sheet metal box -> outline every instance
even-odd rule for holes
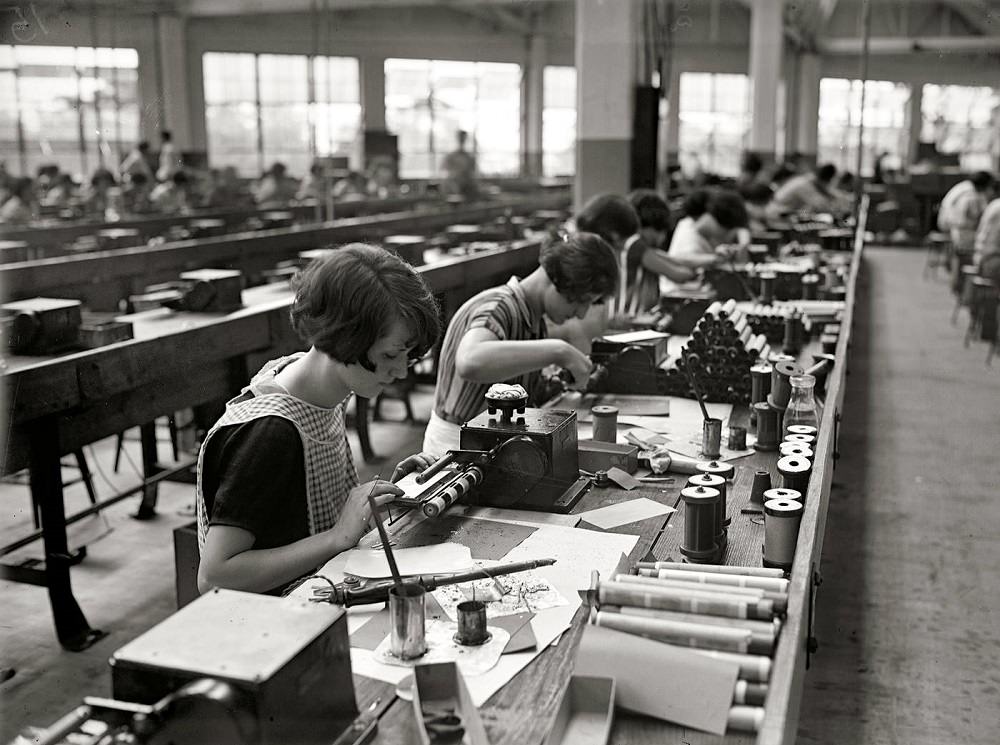
[[[358,716],[353,686],[346,612],[341,608],[321,603],[225,590],[213,590],[187,605],[155,627],[115,652],[111,659],[113,698],[151,705],[192,680],[208,677],[228,682],[246,696],[260,734],[254,745],[275,745],[287,743],[329,744]]]
[[[4,323],[8,346],[14,354],[44,355],[77,346],[82,314],[82,304],[79,300],[37,297],[8,303],[1,306],[5,319]]]

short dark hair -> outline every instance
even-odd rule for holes
[[[750,173],[757,174],[763,169],[763,160],[757,153],[750,151],[744,151],[741,157],[741,170]]]
[[[637,189],[630,193],[628,199],[638,215],[641,228],[650,228],[661,231],[669,230],[670,223],[670,210],[665,200],[656,192],[650,189]]]
[[[438,341],[441,325],[438,306],[424,279],[408,264],[396,255],[381,248],[359,242],[330,250],[326,255],[313,261],[299,274],[294,283],[295,297],[290,312],[292,327],[302,339],[330,357],[345,364],[359,363],[370,370],[375,369],[367,354],[375,342],[388,333],[393,322],[399,318],[411,329],[412,337],[409,341],[411,359],[421,357]]]
[[[161,130],[161,140],[168,141],[172,140],[172,132],[168,130]]]
[[[182,186],[186,186],[190,181],[186,173],[182,170],[174,173],[172,177],[172,181],[175,185]]]
[[[773,193],[771,187],[766,184],[758,183],[747,187],[741,192],[746,202],[757,205],[765,205],[771,200]]]
[[[816,178],[826,183],[829,183],[837,173],[837,169],[835,165],[831,163],[826,163],[816,168],[815,173]]]
[[[969,178],[977,191],[984,191],[992,187],[995,181],[993,174],[987,171],[978,171]]]
[[[684,206],[685,214],[696,219],[707,212],[726,230],[748,226],[749,218],[743,198],[733,190],[710,187],[696,190],[687,196]]]
[[[606,193],[594,196],[585,204],[576,217],[576,227],[582,231],[595,233],[610,243],[625,239],[639,231],[640,222],[635,210],[626,198],[617,194]]]
[[[616,291],[619,279],[619,266],[614,250],[602,236],[589,232],[578,232],[573,234],[564,234],[552,240],[542,249],[540,263],[558,292],[571,302],[579,302],[589,295],[605,298],[613,295]]]
[[[144,153],[148,151],[150,146],[148,141],[140,141],[137,145],[137,150]]]

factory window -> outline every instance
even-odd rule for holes
[[[909,137],[907,117],[910,90],[907,85],[888,81],[869,80],[865,85],[861,175],[872,176],[875,161],[879,154],[887,151],[891,162],[898,167],[907,161]],[[858,131],[862,123],[861,97],[862,81],[834,78],[823,78],[820,84],[818,146],[818,159],[820,163],[831,162],[839,169],[854,172],[857,168]]]
[[[682,73],[680,77],[679,104],[679,146],[681,163],[689,173],[699,171],[731,176],[738,175],[740,158],[750,126],[749,95],[749,84],[747,75],[735,74]]]
[[[928,84],[923,86],[921,104],[921,142],[934,142],[939,153],[959,153],[960,165],[965,171],[995,169],[1000,151],[1000,89],[985,87]]]
[[[404,59],[388,59],[384,62],[386,127],[398,136],[400,175],[405,178],[425,178],[441,176],[443,158],[457,146],[456,132],[463,129],[469,136],[466,147],[475,154],[479,173],[485,175],[513,175],[518,173],[520,160],[520,66],[515,64]]]
[[[79,180],[85,180],[98,166],[115,169],[126,151],[133,145],[139,134],[138,57],[136,50],[125,48],[0,45],[0,99],[6,104],[0,108],[0,153],[4,153],[7,167],[32,176],[42,164],[56,164]]]
[[[255,176],[276,161],[284,162],[292,176],[305,176],[314,157],[332,155],[351,157],[358,141],[361,121],[359,70],[357,59],[319,56],[225,53],[208,52],[203,56],[203,69],[209,161],[215,167],[232,165],[244,175]]]
[[[577,77],[575,67],[545,66],[543,76],[543,175],[548,176],[574,175],[576,159],[575,155],[577,112]]]

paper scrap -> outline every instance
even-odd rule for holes
[[[504,522],[520,525],[544,526],[546,525],[573,528],[579,523],[579,519],[576,515],[539,512],[535,511],[487,507],[467,506],[458,504],[451,507],[451,512],[473,518]]]
[[[581,520],[602,529],[606,530],[660,515],[665,515],[677,511],[673,508],[645,497],[627,501],[577,514]]]
[[[485,601],[487,618],[513,615],[527,611],[536,613],[550,608],[568,605],[567,601],[551,583],[534,570],[527,571],[478,580],[472,582],[442,586],[432,593],[447,616],[453,620],[457,620],[457,607],[459,603],[469,600]],[[483,568],[488,571],[488,566]]]
[[[611,468],[607,472],[608,478],[623,489],[630,490],[636,488],[641,483],[630,474],[616,466]]]
[[[446,543],[456,543],[469,547],[474,560],[499,560],[508,554],[510,550],[522,542],[538,528],[532,526],[483,520],[450,512],[432,519],[423,520],[398,537],[397,544],[403,547],[425,546]]]
[[[502,654],[509,654],[535,648],[537,644],[530,622],[536,613],[531,612],[522,612],[514,615],[498,617],[490,620],[490,625],[505,629],[510,635],[510,639]]]
[[[616,704],[633,711],[719,735],[724,735],[739,669],[737,664],[705,656],[693,651],[606,628],[588,625],[582,635],[575,666],[574,674],[612,677],[616,679]]]
[[[400,574],[404,576],[423,574],[441,574],[465,571],[474,567],[470,549],[466,546],[455,543],[445,543],[435,545],[396,549],[393,552]],[[372,549],[353,549],[348,552],[347,562],[343,573],[366,578],[382,578],[391,576],[389,565],[384,551]]]
[[[669,334],[652,330],[638,330],[640,331],[627,332],[603,336],[604,340],[619,343],[631,343],[654,340],[669,337]]]

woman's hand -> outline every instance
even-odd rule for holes
[[[403,494],[403,490],[389,482],[380,479],[376,479],[359,485],[350,490],[346,504],[341,512],[338,524],[345,539],[354,546],[369,530],[373,515],[369,501],[369,495],[373,495],[375,504],[379,508],[392,502],[395,497]]]
[[[422,452],[410,456],[399,463],[396,467],[391,478],[391,482],[395,483],[410,473],[422,471],[434,463],[438,459],[427,453]]]

